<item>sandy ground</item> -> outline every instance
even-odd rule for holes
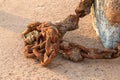
[[[20,34],[25,28],[26,24],[27,24],[34,21],[54,21],[52,22],[58,21],[64,19],[67,15],[72,14],[74,14],[74,10],[76,6],[79,1],[77,0],[0,0],[0,57],[0,80],[120,80],[119,75],[120,77],[120,58],[111,60],[89,60],[87,59],[82,62],[75,63],[65,59],[61,56],[56,57],[52,63],[47,68],[43,67],[33,59],[28,59],[23,56],[23,42],[21,38]],[[80,19],[79,25],[79,29],[67,33],[64,38],[67,40],[81,44],[85,46],[90,47],[103,48],[98,37],[97,36],[92,26],[92,19],[90,14],[82,19]]]

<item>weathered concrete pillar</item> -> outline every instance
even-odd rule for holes
[[[99,35],[104,46],[104,47],[109,48],[114,48],[118,41],[119,43],[120,41],[120,0],[94,0],[94,5],[93,9],[94,8],[93,12],[94,18],[93,16],[94,20],[94,26],[97,33]]]

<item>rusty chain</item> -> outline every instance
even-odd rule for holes
[[[87,48],[81,45],[75,44],[77,43],[73,43],[66,41],[62,40],[62,38],[67,31],[69,31],[77,29],[78,27],[79,18],[84,16],[90,13],[90,8],[92,5],[93,0],[87,0],[84,2],[80,3],[78,7],[77,6],[76,11],[75,9],[76,15],[70,15],[62,21],[59,22],[54,24],[50,22],[35,22],[28,25],[26,29],[22,34],[22,37],[24,41],[25,45],[24,49],[24,53],[25,57],[30,58],[34,58],[39,60],[41,65],[46,66],[51,63],[54,58],[58,55],[59,51],[62,52],[62,53],[64,57],[73,61],[80,61],[84,59],[84,58],[95,59],[111,59],[116,58],[120,56],[120,44],[114,49],[102,49],[104,50],[92,48]],[[85,6],[84,7],[85,2],[87,5]],[[86,1],[90,1],[89,3],[87,2]]]

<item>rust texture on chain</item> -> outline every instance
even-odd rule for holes
[[[91,12],[90,9],[91,11],[92,2],[93,4],[94,0],[80,0],[80,1],[76,9],[75,10],[76,14],[80,16],[78,17],[83,17]]]
[[[77,29],[78,27],[79,18],[80,18],[90,13],[90,8],[92,4],[93,0],[86,0],[84,2],[80,2],[79,6],[75,9],[76,15],[70,15],[62,21],[58,22],[53,24],[52,22],[36,22],[28,24],[25,30],[22,34],[22,38],[23,38],[25,44],[24,49],[24,53],[25,57],[30,58],[34,58],[38,60],[39,60],[41,65],[46,66],[52,62],[52,61],[58,54],[59,53],[63,54],[64,57],[73,61],[80,61],[84,59],[84,58],[95,59],[111,59],[116,58],[120,56],[120,45],[119,45],[114,49],[113,50],[107,49],[102,49],[104,50],[98,49],[92,48],[92,49],[84,47],[84,46],[76,44],[77,43],[73,43],[66,41],[62,40],[62,38],[67,31],[69,31]],[[88,2],[87,3],[86,1],[90,1]]]

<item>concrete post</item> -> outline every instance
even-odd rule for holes
[[[93,14],[94,18],[93,16],[94,22],[94,27],[98,35],[99,35],[102,42],[104,46],[104,47],[109,48],[114,48],[116,46],[117,42],[120,42],[120,0],[94,0]]]

